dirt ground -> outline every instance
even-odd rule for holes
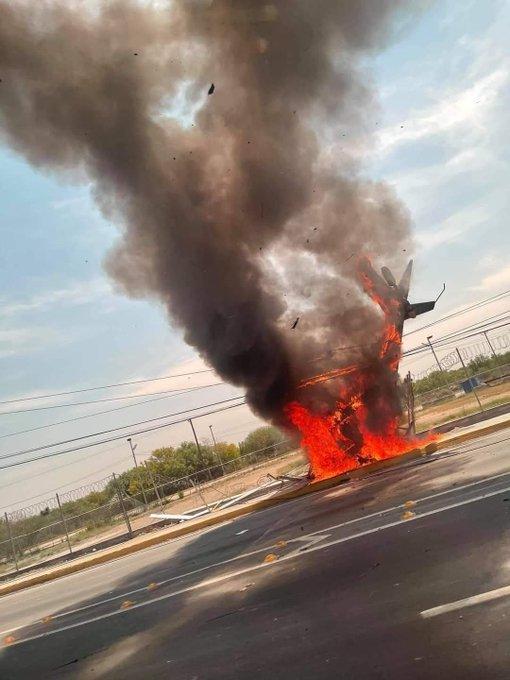
[[[205,500],[208,504],[213,504],[220,499],[240,493],[254,487],[263,482],[265,477],[269,474],[275,476],[287,473],[293,470],[306,466],[306,459],[303,453],[298,450],[272,460],[262,462],[255,466],[247,468],[200,486],[200,493],[196,491],[187,492],[183,498],[174,497],[165,502],[163,508],[153,506],[148,512],[130,517],[131,526],[134,531],[149,526],[159,520],[150,517],[151,513],[163,512],[175,514],[183,514],[190,510],[203,505]],[[72,540],[72,547],[76,550],[85,548],[107,539],[113,538],[126,532],[126,524],[120,519],[115,525],[96,530],[79,540]],[[57,544],[49,542],[46,548],[44,558],[55,557],[69,553],[63,536]],[[27,556],[19,562],[21,567],[36,563],[42,556]],[[0,568],[0,574],[11,569],[7,564]],[[52,544],[55,549],[51,550]]]
[[[419,431],[465,416],[478,412],[480,409],[474,393],[469,393],[457,398],[453,397],[449,399],[425,408],[421,411],[416,411],[416,424]],[[501,384],[492,386],[484,386],[477,389],[476,392],[483,407],[487,408],[508,402],[510,399],[510,382],[506,382]]]
[[[240,493],[254,487],[269,474],[275,476],[283,474],[306,463],[306,459],[302,451],[296,451],[276,459],[262,463],[253,468],[249,468],[201,486],[201,494],[209,504],[227,497]],[[180,514],[204,504],[198,493],[192,493],[184,498],[171,501],[165,507],[165,511]]]
[[[183,514],[206,503],[213,504],[223,498],[235,495],[261,484],[268,474],[276,476],[298,470],[303,474],[306,469],[306,456],[299,450],[272,460],[266,461],[206,484],[202,484],[199,491],[187,492],[183,498],[174,497],[164,502],[163,508],[154,505],[149,511],[130,518],[132,529],[137,531],[158,521],[150,517],[151,513],[163,512],[175,514]],[[419,431],[480,411],[475,394],[470,393],[435,404],[416,412],[416,426]],[[124,533],[126,529],[125,523],[119,519],[115,525],[95,530],[79,540],[79,535],[71,539],[74,549],[81,549]],[[497,385],[479,387],[476,392],[484,409],[510,401],[510,381]],[[45,557],[53,557],[67,553],[67,547],[62,537],[62,543],[52,550],[49,544]],[[20,567],[38,561],[35,555],[22,560]],[[6,564],[4,569],[0,568],[0,572],[11,569]]]

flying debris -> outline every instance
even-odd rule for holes
[[[300,317],[298,316],[294,322],[291,327],[293,331],[297,326],[299,322],[300,318]]]
[[[381,320],[377,308],[368,306],[352,289],[357,270],[349,254],[361,255],[368,247],[382,258],[397,253],[409,240],[409,217],[391,188],[383,182],[363,179],[357,154],[350,159],[349,149],[332,163],[327,160],[327,140],[316,130],[318,118],[333,132],[342,121],[349,121],[349,137],[358,135],[375,98],[361,68],[387,41],[408,11],[405,3],[324,1],[310,26],[309,2],[274,2],[270,23],[244,22],[240,34],[238,6],[258,3],[188,2],[71,3],[61,0],[37,4],[36,20],[32,3],[0,0],[0,139],[38,169],[72,179],[77,168],[107,219],[116,222],[120,235],[105,261],[107,272],[127,295],[159,299],[189,345],[225,380],[243,389],[250,409],[279,427],[289,425],[285,405],[304,394],[299,387],[317,356],[328,353],[337,334],[346,345],[357,345],[364,331],[373,339]],[[291,320],[285,291],[293,291],[296,312],[308,316],[299,333],[289,333]],[[159,115],[184,92],[193,118]],[[314,384],[324,411],[335,410],[335,393]],[[376,374],[372,378],[390,400],[395,385]],[[206,74],[221,78],[221,96],[210,103],[216,84],[203,81]],[[263,28],[271,38],[263,43],[264,57],[253,54]],[[310,248],[305,245],[313,225],[321,233]],[[320,365],[323,371],[337,369],[334,356]],[[288,244],[283,258],[271,258],[284,243]],[[357,371],[337,381],[356,379]],[[381,361],[374,349],[373,364]]]

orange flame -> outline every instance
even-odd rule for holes
[[[378,408],[381,412],[378,418],[378,432],[369,427],[370,413],[366,398],[377,381],[377,373],[364,365],[350,365],[331,370],[303,381],[298,387],[307,388],[333,379],[342,378],[335,410],[325,415],[314,413],[297,401],[289,403],[285,410],[290,421],[302,434],[301,444],[308,454],[314,478],[319,479],[331,477],[368,463],[400,455],[424,443],[424,439],[402,435],[398,426],[398,417],[381,401],[371,404],[370,409]],[[364,290],[381,307],[385,317],[385,323],[380,343],[377,361],[382,371],[388,371],[394,376],[395,390],[397,389],[398,367],[401,356],[401,331],[399,331],[400,302],[390,290],[387,298],[379,293],[370,277],[364,271],[360,273]],[[428,437],[426,441],[430,441],[435,437]]]
[[[309,387],[320,383],[352,373],[357,370],[357,366],[348,366],[343,368],[338,369],[334,369],[301,382],[298,387],[302,388]]]

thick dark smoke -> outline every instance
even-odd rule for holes
[[[267,4],[252,0],[175,0],[164,5],[128,1],[67,3],[0,0],[0,129],[6,143],[37,167],[92,180],[95,198],[105,214],[120,225],[123,236],[105,264],[108,271],[130,296],[154,296],[165,304],[171,319],[184,331],[184,337],[224,379],[245,388],[251,405],[262,415],[278,421],[283,403],[292,395],[297,379],[343,362],[349,354],[331,356],[331,347],[363,347],[381,322],[377,311],[361,299],[355,281],[356,258],[364,253],[392,262],[408,241],[408,216],[386,186],[362,180],[358,168],[374,104],[362,60],[386,42],[403,3],[393,0],[284,0]],[[290,326],[298,315],[301,320],[293,331]]]

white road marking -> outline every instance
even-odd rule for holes
[[[194,540],[197,536],[214,531],[235,521],[231,518],[217,525],[199,530],[193,533],[169,539],[163,543],[145,548],[142,552],[158,551],[163,549],[173,543],[178,542],[186,542]],[[489,483],[503,477],[510,475],[509,471],[502,473],[460,486],[454,487],[416,500],[417,503],[432,499],[443,495],[456,492],[485,483]],[[376,516],[381,516],[384,514],[403,507],[402,505],[398,505],[342,523],[326,529],[322,529],[317,532],[326,531]],[[120,556],[113,559],[109,562],[91,566],[86,569],[87,574],[93,574],[94,571],[107,568],[119,560],[137,559],[137,552],[135,554]],[[36,585],[30,587],[30,592],[43,588],[50,588],[64,579],[77,579],[84,575],[80,572],[65,575],[56,580]],[[355,485],[357,487],[362,485],[361,482],[376,482],[374,478],[386,472],[402,470],[413,466],[404,466],[380,472],[364,479],[355,480],[341,488],[345,490]],[[303,496],[287,502],[287,506],[303,503],[310,500],[308,496]],[[93,604],[61,614],[55,616],[55,618],[67,615],[76,611],[80,611],[98,605]],[[102,601],[97,604],[115,599],[144,590],[146,588],[142,588]],[[17,591],[5,595],[1,595],[0,599],[18,596],[25,591]],[[265,513],[274,512],[274,507],[259,510],[256,515],[260,516]],[[194,572],[178,576],[171,580],[189,575]],[[331,488],[321,493],[324,495],[331,492]],[[297,539],[289,539],[289,543]],[[369,486],[371,484],[367,483],[362,486]],[[16,629],[12,628],[6,632],[12,631]],[[246,516],[237,519],[246,519]],[[314,534],[307,534],[311,536]]]
[[[510,596],[510,585],[497,589],[452,602],[437,606],[420,612],[420,616],[423,618],[429,618],[453,611],[461,609],[481,603],[490,601]]]
[[[305,544],[298,547],[286,555],[287,558],[310,550],[311,547],[320,542],[330,537],[330,534],[324,534],[309,534],[304,536],[289,540],[288,543],[301,542]]]
[[[158,586],[161,587],[171,582],[189,577],[216,567],[223,566],[230,563],[244,558],[251,557],[277,547],[273,546],[265,547],[252,551],[218,562],[209,564],[203,567],[188,572],[182,573],[158,582]],[[57,614],[51,614],[54,620],[68,616],[121,599],[125,599],[131,596],[141,592],[147,591],[147,586],[143,586],[132,590],[123,592],[117,595],[94,602],[90,604]],[[10,633],[25,627],[31,624],[25,624],[14,628],[10,628],[0,632],[0,636],[6,634]]]
[[[280,559],[280,561],[306,553],[310,553],[316,549],[315,544],[321,542],[320,549],[391,527],[401,524],[403,520],[399,517],[398,521],[383,525],[379,527],[328,542],[329,543],[321,543],[330,536],[329,532],[376,517],[380,518],[395,511],[401,511],[405,504],[401,504],[353,519],[294,538],[287,540],[287,544],[305,542],[306,546],[297,548]],[[177,580],[181,580],[216,567],[222,566],[266,552],[279,547],[276,545],[271,545],[245,553],[184,573],[169,578],[158,582],[158,586],[163,586]],[[125,599],[128,597],[147,590],[146,586],[138,588],[73,609],[53,615],[53,619],[59,619],[121,599]],[[427,512],[417,513],[413,520],[460,506],[509,491],[510,488],[504,488],[469,499],[455,503]],[[505,473],[496,476],[443,491],[417,499],[417,504],[440,497],[453,492],[471,488],[483,482],[489,482],[509,474]],[[2,631],[0,635],[4,635],[26,627],[30,623]],[[58,630],[66,630],[65,627]]]
[[[505,487],[475,497],[447,505],[441,508],[426,512],[419,513],[419,509],[416,508],[416,515],[413,520],[460,506],[510,491],[510,487]],[[306,535],[311,536],[324,532],[328,532],[363,520],[375,517],[379,517],[404,508],[404,503],[357,518],[339,524],[324,528]],[[452,492],[467,489],[480,482],[474,482],[469,484],[440,492],[435,494],[416,499],[416,506],[417,506],[425,501],[434,499]],[[289,542],[300,539],[290,539]],[[383,525],[387,527],[393,525]],[[401,523],[400,519],[397,524]],[[409,520],[404,521],[409,522]]]
[[[310,547],[305,551],[296,550],[281,557],[278,561],[270,563],[263,562],[198,583],[133,605],[128,609],[120,609],[67,625],[60,628],[48,631],[13,642],[10,647],[38,639],[44,638],[102,620],[123,615],[134,610],[190,592],[208,587],[251,572],[266,568],[276,568],[285,561],[305,556],[317,551],[393,527],[414,522],[421,518],[441,513],[447,510],[473,503],[480,500],[507,492],[510,488],[505,488],[471,498],[418,514],[412,520],[402,521],[400,518],[396,521],[368,529],[349,536],[345,536],[328,542],[322,542],[322,535],[319,543]],[[319,532],[314,532],[304,536],[289,540],[288,543],[295,542],[314,537],[318,538]],[[320,530],[323,532],[355,522],[370,516]],[[238,556],[224,562],[224,564],[239,559],[244,556]],[[401,505],[392,509],[402,509]],[[379,515],[384,513],[375,513],[371,516]],[[252,551],[259,554],[262,550]]]
[[[176,543],[184,543],[191,542],[204,534],[212,532],[233,522],[232,518],[218,524],[198,530],[192,534],[186,534],[171,538],[164,542],[144,548],[142,551],[116,557],[105,563],[101,563],[87,567],[84,574],[94,576],[94,572],[109,567],[119,561],[124,560],[126,562],[139,560],[139,552],[147,553],[161,551],[170,545]],[[79,571],[61,576],[57,579],[31,586],[27,589],[11,592],[0,596],[1,602],[5,598],[13,598],[30,592],[30,594],[39,589],[50,588],[65,580],[82,579],[84,575],[83,571]]]

